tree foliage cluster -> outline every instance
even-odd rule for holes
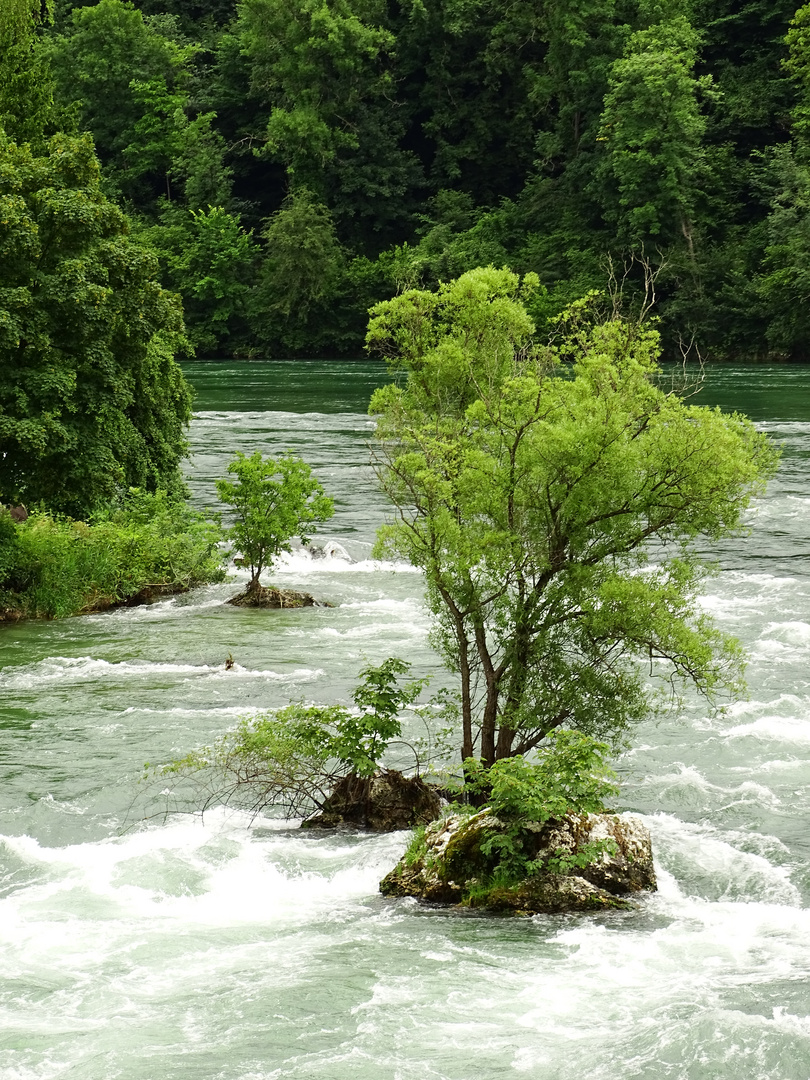
[[[179,462],[186,450],[185,427],[190,417],[190,393],[174,357],[189,348],[180,299],[160,286],[156,254],[135,236],[131,221],[108,193],[90,134],[77,134],[75,121],[54,103],[54,84],[42,34],[50,6],[15,0],[0,12],[0,501],[38,504],[49,511],[84,518],[102,512],[132,486],[182,496]]]
[[[264,457],[257,451],[249,457],[240,452],[228,467],[228,474],[237,476],[235,481],[220,479],[216,484],[219,497],[227,505],[233,508],[234,521],[227,534],[249,566],[251,574],[248,591],[259,590],[261,573],[280,553],[291,550],[291,538],[298,537],[303,544],[309,541],[315,523],[330,519],[334,511],[333,500],[326,495],[320,483],[312,476],[310,465],[288,452],[277,459]]]
[[[540,870],[566,873],[607,851],[602,842],[539,863],[528,831],[567,816],[601,811],[615,787],[604,757],[624,744],[631,726],[679,703],[686,685],[715,705],[722,695],[742,692],[743,657],[738,641],[720,630],[698,600],[709,567],[695,553],[696,540],[740,534],[745,510],[776,468],[777,455],[748,419],[692,404],[690,384],[674,385],[661,378],[659,331],[587,296],[558,317],[553,344],[539,343],[526,305],[540,285],[536,277],[490,268],[478,268],[434,290],[412,289],[373,308],[367,341],[388,358],[394,381],[374,393],[377,475],[396,512],[378,534],[377,554],[402,557],[423,571],[434,643],[456,682],[457,699],[445,689],[432,703],[449,727],[465,799],[492,807],[500,825],[485,835],[483,850],[505,882]],[[295,816],[322,805],[339,779],[370,777],[389,743],[401,734],[401,709],[415,700],[422,686],[395,684],[408,665],[391,658],[378,668],[367,668],[354,695],[355,708],[295,704],[273,715],[244,720],[215,746],[177,761],[160,771],[203,784],[207,801],[224,801],[257,811],[271,804]],[[281,485],[263,489],[265,469],[275,475],[279,465],[256,456],[233,462],[240,485],[219,484],[225,501],[273,505]],[[261,534],[261,516],[239,526]],[[261,552],[250,556],[255,580]]]
[[[775,454],[747,418],[695,405],[677,388],[660,385],[658,330],[599,307],[594,296],[577,302],[558,320],[556,343],[539,347],[526,309],[537,280],[490,268],[474,270],[432,292],[415,288],[374,307],[368,335],[370,346],[386,354],[398,381],[374,392],[370,408],[377,422],[377,470],[397,513],[381,531],[377,551],[405,559],[424,571],[435,644],[459,683],[461,759],[478,758],[489,768],[499,760],[529,754],[554,730],[571,727],[598,739],[615,740],[657,708],[653,675],[662,681],[661,705],[678,700],[678,684],[691,684],[710,701],[741,688],[741,655],[737,641],[719,630],[697,600],[707,568],[693,552],[697,537],[718,538],[740,530],[744,510],[775,468]]]
[[[56,0],[53,25],[39,27],[31,64],[18,64],[0,87],[0,105],[21,79],[36,85],[37,106],[51,125],[72,123],[93,134],[107,194],[124,202],[142,240],[158,253],[162,284],[183,296],[190,338],[205,354],[352,354],[359,350],[368,306],[409,286],[434,286],[480,265],[508,265],[518,273],[536,272],[547,292],[534,314],[545,318],[603,281],[606,254],[618,262],[640,251],[666,267],[658,282],[665,350],[696,337],[713,357],[806,357],[808,333],[806,297],[810,8],[789,0],[677,0],[664,6],[643,0],[557,0],[504,6],[492,0],[197,0]],[[15,136],[27,137],[31,123],[17,111]]]
[[[352,696],[355,707],[294,702],[280,710],[242,718],[234,729],[221,736],[214,745],[197,750],[151,771],[147,764],[146,778],[164,786],[166,778],[181,782],[190,781],[192,804],[202,810],[213,804],[234,805],[255,814],[271,809],[279,810],[289,817],[306,817],[322,807],[342,778],[368,778],[375,773],[388,746],[401,735],[401,711],[416,700],[425,684],[418,680],[401,683],[399,678],[409,672],[410,664],[392,656],[379,665],[363,668]]]

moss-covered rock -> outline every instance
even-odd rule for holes
[[[657,888],[649,832],[637,818],[627,815],[597,814],[572,815],[543,825],[527,821],[519,830],[518,841],[525,860],[535,865],[521,880],[504,874],[498,849],[489,842],[496,833],[515,835],[514,825],[507,827],[488,808],[472,815],[454,812],[427,826],[423,834],[417,836],[399,864],[381,882],[380,891],[387,896],[412,896],[432,903],[457,904],[520,913],[555,913],[631,907],[627,895]],[[609,848],[598,853],[588,865],[576,866],[576,861],[589,844]]]

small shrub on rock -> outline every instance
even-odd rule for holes
[[[400,711],[416,699],[424,686],[424,681],[398,682],[411,666],[398,658],[388,658],[381,665],[365,667],[353,695],[354,707],[292,703],[279,711],[242,719],[236,729],[223,735],[213,747],[196,751],[157,769],[157,779],[169,776],[193,782],[198,807],[224,802],[257,813],[273,807],[288,817],[304,817],[321,811],[309,824],[327,828],[343,824],[380,831],[408,828],[436,817],[442,800],[417,777],[409,778],[396,771],[381,769],[381,759],[389,744],[401,734]]]

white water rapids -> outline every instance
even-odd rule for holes
[[[784,450],[780,475],[751,515],[751,534],[710,552],[722,566],[702,602],[748,646],[750,698],[713,717],[696,701],[665,725],[643,724],[621,762],[622,806],[641,813],[652,832],[661,888],[628,914],[520,919],[454,913],[381,898],[376,885],[404,850],[406,834],[310,836],[282,822],[215,807],[201,819],[179,813],[142,820],[137,807],[142,766],[207,743],[249,711],[296,699],[344,700],[361,666],[396,654],[413,662],[414,675],[446,678],[428,643],[420,576],[409,567],[372,562],[369,545],[386,509],[367,468],[368,419],[361,411],[375,368],[327,364],[193,365],[189,371],[200,389],[190,478],[197,503],[213,506],[213,482],[237,449],[301,452],[336,499],[337,514],[318,536],[341,543],[353,560],[294,553],[272,576],[283,587],[304,587],[335,607],[265,613],[228,607],[234,582],[140,608],[57,622],[0,627],[0,756],[0,1079],[5,1080],[495,1080],[524,1076],[544,1080],[805,1080],[810,1076],[810,531],[810,369],[722,369],[709,375],[706,398],[749,411]]]

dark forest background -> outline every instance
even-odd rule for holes
[[[126,211],[138,242],[157,252],[163,286],[181,296],[189,335],[200,356],[359,355],[370,305],[410,286],[434,286],[480,264],[539,274],[533,314],[539,326],[575,299],[613,279],[629,299],[643,284],[643,263],[657,273],[657,303],[666,351],[673,356],[694,342],[707,359],[810,359],[810,10],[787,0],[545,0],[507,3],[502,0],[98,0],[59,0],[36,38],[36,61],[50,77],[61,129],[91,132],[101,164],[103,194]]]

